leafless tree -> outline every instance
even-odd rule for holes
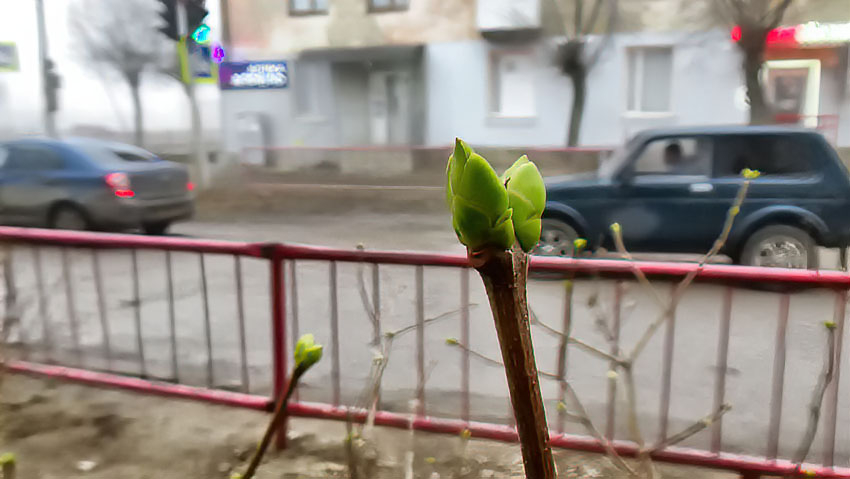
[[[143,111],[140,95],[140,89],[143,73],[148,69],[161,62],[164,38],[156,29],[160,21],[157,11],[157,3],[153,0],[123,0],[119,2],[112,0],[77,0],[69,6],[70,28],[75,48],[82,60],[93,65],[108,67],[120,75],[130,89],[134,113],[134,142],[141,147],[144,143]]]
[[[771,109],[766,100],[760,78],[760,74],[763,63],[768,33],[779,25],[793,0],[707,0],[727,22],[740,28],[740,38],[737,44],[742,54],[742,66],[750,109],[750,124],[756,124],[772,123]]]
[[[556,61],[563,74],[569,78],[573,87],[573,92],[570,119],[568,127],[567,144],[574,147],[578,144],[585,103],[587,86],[586,81],[589,72],[598,61],[601,54],[608,44],[609,39],[617,24],[618,18],[618,0],[553,0],[561,17],[566,35],[565,41],[558,46]],[[594,48],[589,49],[589,36],[599,28],[602,21],[602,39],[596,43]]]

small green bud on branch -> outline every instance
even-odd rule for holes
[[[545,188],[542,177],[535,164],[528,160],[527,156],[521,156],[500,178],[488,162],[458,138],[453,153],[450,157],[447,166],[446,200],[451,210],[453,227],[460,242],[474,252],[490,247],[509,250],[516,241],[524,251],[529,252],[539,241],[541,229],[541,217],[545,204]]]
[[[305,370],[309,368],[320,360],[322,356],[323,345],[315,344],[313,334],[304,334],[298,341],[295,348],[294,355],[295,363],[297,368],[302,368]]]

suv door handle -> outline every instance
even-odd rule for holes
[[[693,183],[689,185],[689,191],[693,193],[705,193],[713,191],[713,185],[709,183]]]

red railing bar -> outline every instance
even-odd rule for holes
[[[10,227],[0,227],[0,239],[39,244],[102,248],[131,248],[230,254],[258,257],[267,257],[275,253],[287,259],[297,259],[432,266],[470,267],[465,254],[402,251],[352,250],[313,246],[285,244],[248,243],[173,237],[151,237],[131,235],[76,232]],[[689,262],[676,263],[670,262],[627,261],[614,259],[580,259],[549,257],[532,257],[531,270],[545,272],[573,272],[580,275],[598,275],[623,278],[631,277],[635,268],[639,268],[648,276],[666,276],[681,277],[700,267],[695,263]],[[704,265],[696,278],[706,281],[781,283],[791,283],[799,285],[824,286],[850,288],[850,274],[839,271],[798,270],[722,265]]]
[[[235,254],[245,256],[264,257],[264,244],[189,238],[148,236],[125,234],[98,233],[13,227],[0,227],[0,239],[7,241],[71,247],[149,249],[228,254]]]
[[[724,453],[715,454],[688,448],[671,447],[656,453],[652,456],[659,461],[735,471],[753,472],[766,475],[785,475],[795,471],[796,465],[784,460],[771,461],[757,457]],[[413,429],[429,432],[458,435],[466,428],[471,432],[472,437],[515,443],[518,439],[515,428],[509,426],[423,416],[413,419]],[[355,410],[323,404],[302,402],[289,405],[288,411],[294,416],[365,422],[367,411],[361,409]],[[605,449],[593,438],[568,434],[552,434],[550,444],[554,447],[598,453],[603,453]],[[410,425],[410,415],[380,411],[375,414],[375,425],[407,429]],[[821,466],[805,464],[802,470],[814,473],[817,478],[850,479],[850,468],[825,468]],[[635,456],[637,449],[633,443],[624,441],[612,441],[613,447],[623,456]]]
[[[286,347],[286,308],[285,275],[283,267],[283,259],[273,256],[270,262],[270,289],[272,317],[271,331],[272,337],[273,389],[275,399],[280,398],[286,386],[288,373]],[[287,425],[284,417],[279,426],[276,436],[276,447],[283,450],[286,446],[286,437]]]
[[[388,146],[351,146],[345,147],[323,146],[311,146],[286,145],[282,146],[248,146],[243,148],[243,151],[326,151],[353,152],[393,152],[416,151],[439,151],[441,150],[450,151],[453,146],[445,145],[432,146],[410,145]],[[528,153],[539,152],[583,152],[596,153],[613,151],[615,147],[609,146],[567,147],[523,147],[519,146],[513,147],[498,147],[498,149],[507,150],[521,150]]]
[[[96,386],[106,386],[149,394],[179,398],[185,398],[223,405],[267,411],[271,411],[272,401],[267,397],[161,382],[59,366],[45,365],[22,361],[10,361],[4,366],[8,371],[24,374],[46,376]]]

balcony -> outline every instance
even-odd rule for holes
[[[477,16],[476,21],[478,30],[486,38],[495,40],[504,39],[519,39],[533,37],[539,34],[541,27],[541,0],[477,0]]]

